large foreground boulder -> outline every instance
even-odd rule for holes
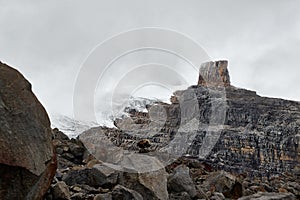
[[[56,170],[56,159],[53,152],[52,141],[52,133],[50,127],[50,122],[47,113],[41,104],[32,92],[30,83],[16,70],[0,62],[0,199],[42,199],[49,187]]]

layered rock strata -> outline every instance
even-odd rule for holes
[[[179,152],[174,156],[189,156],[210,161],[215,165],[223,169],[237,172],[248,171],[252,173],[261,173],[265,176],[291,170],[300,163],[300,102],[273,98],[261,97],[256,92],[234,87],[230,83],[230,79],[226,61],[206,62],[201,66],[198,84],[182,91],[176,91],[171,98],[172,104],[158,103],[148,106],[148,113],[139,112],[133,109],[127,108],[130,117],[115,120],[116,129],[102,127],[96,128],[99,133],[106,136],[114,145],[130,151],[139,151],[137,144],[142,139],[148,139],[152,145],[148,148],[150,152]],[[190,139],[185,138],[188,133]]]

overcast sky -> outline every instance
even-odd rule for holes
[[[36,1],[31,0],[23,1],[8,0],[9,1],[0,0],[0,60],[18,69],[32,83],[34,92],[50,113],[58,113],[70,115],[72,111],[72,100],[75,81],[81,65],[92,50],[100,43],[111,36],[127,30],[144,27],[160,27],[174,30],[189,36],[203,47],[212,60],[228,59],[232,85],[257,91],[259,95],[296,100],[300,100],[299,80],[300,68],[299,63],[300,55],[300,1],[294,0],[252,1],[228,0],[210,1],[191,0],[187,1],[165,0],[106,0],[89,1],[69,0]]]

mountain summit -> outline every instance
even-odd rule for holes
[[[253,174],[274,174],[292,170],[299,165],[300,159],[300,102],[258,96],[256,92],[238,88],[231,85],[226,61],[217,61],[215,62],[208,62],[201,65],[198,84],[181,91],[176,91],[171,99],[172,104],[158,103],[147,107],[148,112],[142,112],[135,110],[129,110],[130,115],[124,118],[115,120],[116,128],[111,129],[103,127],[92,129],[79,136],[83,142],[92,142],[94,147],[101,144],[101,140],[108,141],[102,137],[107,137],[117,147],[127,151],[138,151],[137,143],[141,140],[148,139],[152,144],[148,152],[162,152],[171,154],[170,159],[180,156],[189,156],[210,161],[216,167],[233,172],[247,171]],[[101,154],[96,153],[95,157],[107,161]],[[86,135],[94,135],[94,140],[86,140]],[[165,158],[160,162],[167,163]]]
[[[205,86],[230,86],[230,78],[229,73],[227,68],[228,64],[228,61],[224,60],[219,61],[213,62],[212,61],[204,63],[200,66],[200,70],[198,82],[198,85]]]

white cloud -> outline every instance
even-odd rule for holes
[[[165,0],[143,1],[136,0],[120,1],[115,0],[107,1],[84,1],[75,0],[63,1],[57,0],[45,2],[27,1],[0,1],[0,60],[17,68],[32,82],[35,93],[50,112],[57,112],[72,113],[72,96],[77,73],[82,63],[90,51],[99,43],[109,37],[122,31],[139,27],[160,27],[172,29],[189,35],[206,49],[208,54],[214,59],[229,59],[231,78],[233,83],[238,86],[257,90],[259,94],[263,95],[300,100],[299,81],[297,74],[299,74],[299,56],[300,14],[298,10],[300,2],[295,0],[287,1],[237,1],[233,0],[223,1],[200,1],[196,0],[184,1]]]

